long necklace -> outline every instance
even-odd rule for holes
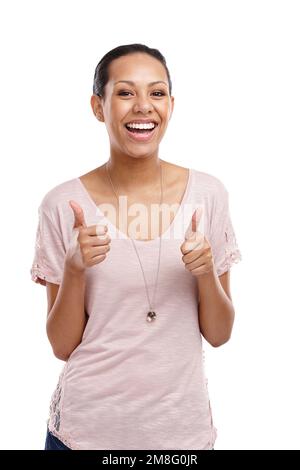
[[[153,306],[157,287],[158,275],[160,267],[161,252],[161,248],[162,234],[159,237],[160,240],[159,245],[159,252],[157,269],[155,286],[154,291],[152,303],[150,301],[149,293],[147,285],[144,271],[138,252],[133,239],[131,237],[130,239],[132,243],[139,261],[141,268],[144,280],[149,307],[149,311],[147,314],[146,319],[149,323],[156,319],[157,314],[154,310]],[[116,197],[118,205],[118,213],[119,211],[119,198],[118,194],[115,189],[110,176],[107,163],[105,165],[110,183]],[[162,166],[160,162],[160,173],[161,189],[160,208],[161,210],[161,206],[163,199],[163,194],[162,171]]]

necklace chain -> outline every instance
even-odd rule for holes
[[[156,317],[155,312],[153,312],[153,306],[155,299],[156,291],[157,287],[158,275],[160,266],[161,254],[161,248],[162,236],[160,233],[159,240],[160,238],[159,249],[159,253],[155,285],[152,304],[150,301],[149,293],[146,281],[144,270],[136,247],[133,239],[129,237],[132,243],[138,258],[141,268],[144,280],[150,311],[148,317],[148,321],[151,321],[153,316],[149,316],[150,312],[154,314],[154,318]],[[105,165],[110,183],[116,197],[118,205],[118,213],[119,211],[119,197],[117,192],[115,189],[110,176],[107,163]],[[159,209],[161,210],[161,206],[163,199],[163,189],[162,166],[160,161],[160,175],[161,189],[161,193]]]

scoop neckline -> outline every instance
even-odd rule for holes
[[[171,223],[168,227],[166,231],[162,234],[153,239],[147,240],[141,240],[133,239],[129,237],[123,232],[118,229],[103,213],[98,207],[83,183],[79,177],[75,178],[89,202],[97,211],[104,220],[106,225],[112,228],[118,235],[118,239],[133,240],[133,242],[141,245],[143,244],[147,244],[149,245],[157,242],[160,238],[164,239],[168,236],[181,212],[184,205],[189,195],[192,178],[193,172],[193,168],[188,168],[188,177],[184,192],[178,209]]]

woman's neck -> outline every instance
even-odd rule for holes
[[[142,190],[148,187],[153,187],[153,183],[159,182],[160,174],[160,164],[163,168],[165,162],[157,156],[146,158],[116,158],[111,156],[107,163],[107,167],[111,178],[123,191],[137,191]]]

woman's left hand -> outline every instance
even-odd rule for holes
[[[198,226],[203,213],[202,207],[196,209],[193,215],[189,226],[185,234],[185,239],[180,248],[183,255],[182,259],[185,265],[185,268],[191,272],[191,274],[197,277],[212,272],[214,268],[214,264],[212,252],[210,244],[202,233],[198,231]]]

